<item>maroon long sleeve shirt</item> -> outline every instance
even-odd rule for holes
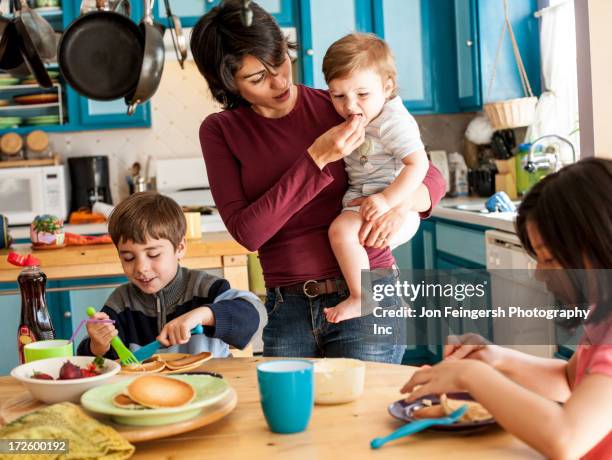
[[[223,221],[234,238],[249,250],[258,250],[267,287],[284,286],[313,279],[318,280],[342,275],[328,240],[328,228],[342,209],[342,198],[348,186],[348,180],[342,160],[331,163],[320,170],[306,151],[318,136],[344,121],[333,108],[328,92],[299,85],[296,105],[290,113],[280,118],[265,118],[246,106],[209,115],[200,126],[200,139],[212,194]],[[424,184],[429,188],[433,208],[445,193],[444,178],[431,164]],[[389,249],[368,249],[371,268],[387,268],[394,264],[394,259]]]

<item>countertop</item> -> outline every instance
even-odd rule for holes
[[[48,278],[56,280],[101,276],[114,276],[123,274],[115,246],[111,244],[88,245],[82,246],[71,246],[59,249],[32,251],[30,244],[17,244],[12,247],[13,251],[20,253],[32,253],[41,260],[41,265]],[[250,252],[238,243],[226,232],[203,233],[203,238],[198,240],[187,240],[187,255],[181,260],[181,265],[192,268],[222,267],[228,265],[246,265],[246,256]],[[9,251],[5,249],[0,251],[0,282],[11,282],[15,281],[21,269],[9,264],[6,260],[6,256]],[[245,256],[239,260],[230,260],[241,256]]]
[[[137,443],[133,460],[161,459],[190,460],[196,458],[231,459],[325,459],[329,458],[374,459],[471,459],[539,459],[544,458],[512,435],[497,426],[468,435],[429,431],[394,441],[375,451],[368,445],[372,438],[389,433],[403,425],[388,414],[387,405],[401,398],[399,389],[418,368],[407,366],[367,362],[364,393],[354,402],[336,405],[315,405],[308,427],[304,432],[290,435],[274,434],[268,428],[261,408],[257,382],[256,365],[266,358],[231,358],[210,360],[200,370],[219,373],[237,391],[238,403],[233,412],[211,425],[170,437]],[[24,388],[13,377],[1,377],[0,382],[0,399],[7,404],[24,393]],[[36,403],[31,403],[29,407],[36,408]]]
[[[487,198],[477,197],[459,197],[455,198],[444,198],[433,211],[432,216],[437,218],[446,219],[459,222],[493,228],[511,233],[515,233],[514,222],[516,217],[516,213],[506,212],[499,212],[495,213],[467,211],[453,208],[459,205],[465,205],[477,207],[481,205],[484,210],[484,204]]]

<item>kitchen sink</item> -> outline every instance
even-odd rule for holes
[[[459,211],[463,211],[476,213],[489,214],[503,214],[501,213],[492,213],[488,211],[483,203],[472,203],[468,204],[463,204],[444,206],[449,209],[455,209]],[[512,201],[518,207],[521,201]]]

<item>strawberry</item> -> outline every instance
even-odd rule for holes
[[[100,375],[95,372],[88,369],[81,369],[81,374],[82,378],[93,377],[98,375]]]
[[[54,378],[48,374],[36,371],[32,374],[31,378],[43,380],[54,380]]]

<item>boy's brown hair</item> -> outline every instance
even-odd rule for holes
[[[172,198],[150,191],[133,194],[119,204],[113,211],[109,218],[108,229],[112,240],[116,247],[121,242],[130,240],[138,244],[145,244],[147,237],[157,239],[168,239],[176,250],[186,233],[186,219],[180,206]]]
[[[384,83],[390,78],[393,83],[393,89],[391,97],[395,97],[397,93],[397,71],[392,52],[387,43],[376,35],[369,33],[351,33],[333,43],[328,49],[323,60],[323,73],[327,83],[337,78],[346,78],[352,73],[359,70],[372,69],[379,73]]]

